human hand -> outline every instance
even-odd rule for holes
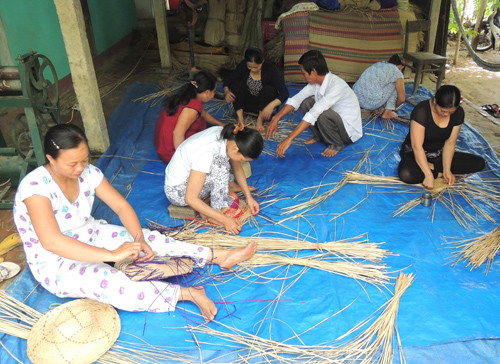
[[[278,127],[278,123],[280,119],[276,116],[274,116],[269,123],[266,130],[266,139],[270,139],[269,138],[274,136],[276,132]]]
[[[136,260],[139,256],[141,249],[141,242],[125,242],[116,249],[111,251],[112,257],[112,262],[118,262],[123,260],[129,258]]]
[[[432,190],[434,187],[434,177],[432,174],[428,176],[425,176],[423,183],[424,187],[425,187],[430,190]]]
[[[241,223],[240,221],[236,219],[231,217],[225,216],[223,223],[224,226],[227,231],[235,235],[239,234],[241,230]]]
[[[141,243],[141,250],[144,254],[143,256],[137,259],[137,261],[148,261],[153,259],[156,257],[157,253],[153,251],[149,244],[143,241]]]
[[[450,171],[445,171],[447,172],[443,172],[443,176],[444,182],[451,186],[452,185],[454,185],[456,178],[454,174]]]
[[[236,97],[234,93],[230,91],[227,91],[225,94],[225,99],[227,103],[231,103],[235,101]]]
[[[256,215],[259,213],[260,209],[259,203],[252,197],[248,198],[247,199],[247,204],[249,207],[251,211],[252,215]]]
[[[285,157],[285,153],[290,146],[292,141],[287,138],[278,144],[276,151],[276,155],[281,158]]]
[[[261,112],[262,120],[269,120],[271,117],[272,113],[274,109],[272,106],[273,105],[268,105],[262,109]]]

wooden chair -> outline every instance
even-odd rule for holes
[[[428,20],[418,20],[414,21],[407,21],[405,41],[403,58],[405,59],[407,67],[411,68],[415,74],[413,92],[414,94],[422,81],[423,73],[437,73],[436,91],[439,88],[445,74],[446,61],[446,57],[430,52],[428,48],[429,46],[429,33],[431,22]],[[421,30],[424,34],[424,45],[422,50],[418,50],[414,52],[409,51],[409,42],[410,34],[421,32]]]

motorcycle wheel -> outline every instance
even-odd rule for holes
[[[476,51],[481,52],[483,52],[491,48],[492,48],[493,45],[490,32],[486,29],[483,29],[479,32],[477,44]]]

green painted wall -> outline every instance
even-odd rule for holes
[[[15,59],[18,55],[27,53],[31,49],[48,57],[56,67],[59,79],[68,74],[69,74],[69,67],[54,2],[50,0],[24,0],[10,1],[0,0],[0,10],[9,47],[15,64],[18,64]]]
[[[0,0],[0,12],[12,57],[16,58],[19,54],[24,54],[31,49],[48,57],[54,65],[59,79],[68,75],[70,71],[63,39],[55,6],[52,0]],[[134,0],[88,0],[96,47],[99,54],[108,49],[130,33],[137,23]]]
[[[134,0],[88,0],[89,8],[94,34],[97,51],[99,54],[106,50],[130,33],[137,25],[137,19]]]

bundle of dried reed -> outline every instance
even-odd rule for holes
[[[234,48],[239,52],[241,49],[241,38],[243,25],[245,17],[246,0],[226,0],[226,8],[225,21],[226,25],[225,40],[227,45]]]
[[[436,203],[440,202],[449,210],[460,225],[467,229],[478,223],[478,216],[483,217],[486,221],[495,222],[495,219],[482,207],[474,201],[479,201],[494,210],[500,212],[500,178],[483,178],[479,180],[467,179],[459,179],[452,185],[447,185],[441,177],[435,180],[435,185],[433,189],[428,191],[432,194],[434,201],[432,212],[432,220],[434,219]],[[356,171],[345,172],[342,187],[346,183],[369,184],[380,186],[392,185],[399,189],[409,193],[414,192],[422,192],[422,185],[409,185],[401,181],[398,177],[386,176],[379,176],[368,174],[363,174]],[[416,206],[420,204],[421,200],[420,195],[399,207],[392,215],[397,216],[405,214]],[[468,213],[462,204],[465,202],[475,211],[475,215]]]
[[[258,245],[258,251],[275,252],[280,252],[306,250],[313,250],[333,254],[344,259],[353,260],[358,259],[373,262],[381,262],[384,257],[390,254],[388,250],[380,248],[383,243],[370,243],[367,238],[366,234],[346,239],[321,243],[316,243],[299,240],[280,238],[252,237],[235,236],[224,234],[218,234],[211,232],[195,232],[184,229],[175,235],[175,239],[181,240],[195,244],[218,249],[231,249],[244,247],[251,241],[256,241]]]
[[[313,256],[302,258],[291,257],[274,254],[255,254],[253,257],[239,265],[237,269],[252,269],[257,266],[279,265],[280,266],[293,265],[316,269],[340,275],[357,280],[362,281],[378,286],[385,286],[391,278],[386,274],[386,266],[382,264],[370,264],[354,262],[336,261],[330,261],[323,259],[329,256],[326,254],[318,254]]]
[[[264,50],[266,57],[269,61],[274,63],[277,65],[282,65],[285,51],[285,38],[284,33],[282,29],[280,29],[275,37],[268,41],[264,46]]]
[[[393,297],[383,305],[368,318],[340,337],[335,341],[340,341],[373,321],[369,327],[352,339],[341,345],[328,345],[324,344],[315,346],[299,345],[293,345],[262,338],[256,335],[252,335],[220,323],[226,329],[231,332],[223,332],[212,329],[206,326],[189,327],[193,334],[197,332],[219,337],[228,342],[234,347],[238,344],[242,347],[236,363],[247,363],[258,358],[265,362],[295,363],[299,361],[303,362],[356,363],[374,363],[389,364],[393,362],[394,351],[393,346],[395,332],[397,339],[401,362],[405,363],[400,339],[396,323],[400,299],[404,293],[413,282],[414,275],[401,273],[397,278]],[[375,314],[383,309],[379,317],[375,319]],[[301,334],[296,334],[298,339]]]
[[[484,262],[487,262],[485,275],[487,275],[496,255],[498,255],[500,251],[500,226],[488,233],[475,238],[461,240],[449,243],[450,248],[459,249],[459,250],[452,253],[453,258],[454,256],[453,267],[462,261],[467,261],[467,267],[471,266],[471,270],[479,268]]]
[[[343,358],[343,361],[348,362],[374,363],[391,364],[393,361],[393,345],[394,333],[396,333],[398,340],[400,354],[404,361],[398,333],[396,323],[400,300],[403,294],[412,283],[414,278],[414,274],[408,274],[400,273],[397,278],[393,297],[381,307],[377,310],[385,309],[382,313],[367,329],[353,339],[345,346],[346,354]],[[372,320],[369,318],[355,327],[337,340],[341,340],[365,325]]]
[[[215,46],[221,45],[225,39],[225,19],[226,7],[225,0],[210,0],[209,5],[208,18],[205,27],[204,35],[204,39],[205,43]]]

